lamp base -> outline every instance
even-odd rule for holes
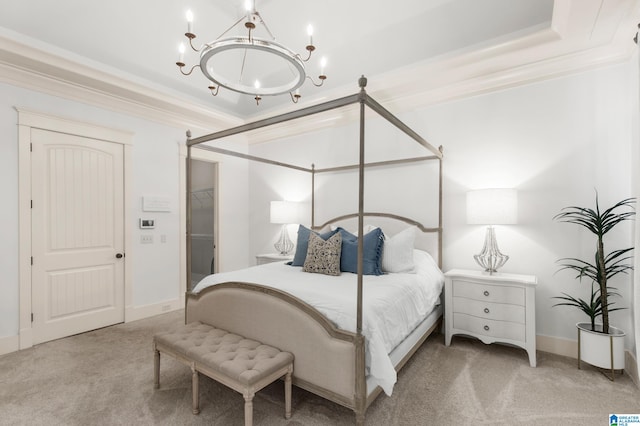
[[[288,254],[293,249],[294,245],[290,239],[287,230],[287,225],[283,225],[279,239],[274,245],[275,249],[283,256]]]
[[[473,257],[478,265],[482,267],[487,272],[490,274],[497,272],[497,269],[503,266],[509,258],[509,256],[502,254],[498,248],[497,241],[495,235],[495,229],[490,225],[487,229],[485,237],[484,245],[481,252]]]

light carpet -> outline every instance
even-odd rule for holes
[[[243,400],[241,395],[203,376],[200,381],[201,414],[191,414],[191,378],[189,369],[165,355],[161,359],[161,389],[153,389],[152,334],[183,321],[183,311],[178,311],[139,321],[114,326],[50,342],[0,357],[0,425],[243,425]],[[366,425],[608,425],[609,413],[640,413],[640,391],[627,375],[617,376],[615,382],[610,381],[593,367],[585,366],[578,371],[575,360],[538,351],[538,368],[530,368],[525,350],[499,345],[485,345],[474,339],[454,337],[451,347],[444,347],[442,335],[436,334],[430,337],[401,371],[392,396],[380,395],[369,408],[366,415]],[[290,420],[284,420],[284,394],[282,382],[276,382],[257,394],[254,400],[254,425],[354,425],[354,416],[351,411],[296,387],[293,391],[293,414]]]

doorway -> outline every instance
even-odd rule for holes
[[[32,281],[33,329],[34,343],[39,343],[119,323],[124,321],[124,263],[123,148],[120,144],[33,128],[32,133],[32,194],[34,205],[32,209],[32,250],[33,256]]]
[[[217,253],[216,238],[217,231],[216,227],[217,189],[218,163],[192,159],[191,168],[192,175],[191,202],[192,209],[191,222],[192,227],[191,232],[191,281],[189,289],[191,289],[205,276],[215,273],[218,269],[216,251]]]
[[[128,237],[124,224],[127,187],[127,167],[132,137],[130,133],[18,109],[20,246],[20,348],[122,322],[125,317],[125,308],[131,292],[125,261]]]

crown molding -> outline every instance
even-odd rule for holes
[[[396,114],[441,103],[561,77],[630,60],[637,48],[632,39],[637,30],[637,24],[640,20],[640,1],[636,0],[555,0],[551,24],[531,34],[472,51],[435,59],[381,75],[368,78],[367,93]],[[291,122],[263,132],[250,139],[252,144],[266,142],[345,123],[357,116],[335,112],[331,115],[325,115],[315,123]],[[351,90],[343,88],[326,93],[324,98],[345,96],[354,93],[355,85]],[[285,113],[287,109],[281,109],[273,114]]]
[[[640,0],[555,0],[552,19],[549,25],[533,33],[508,40],[497,40],[492,44],[479,49],[454,53],[380,75],[370,76],[367,92],[393,112],[399,113],[440,103],[564,76],[629,60],[637,49],[632,40],[640,20]],[[355,93],[357,89],[355,81],[360,74],[354,73],[354,85],[323,92],[320,96],[303,100],[302,104],[285,106],[245,120],[201,104],[196,104],[177,94],[170,94],[161,88],[153,88],[126,78],[51,52],[44,47],[34,47],[0,34],[0,81],[21,87],[178,127],[191,129],[198,133],[208,133],[283,113],[296,108]],[[312,122],[296,120],[256,132],[247,139],[255,144],[348,123],[357,118],[357,114],[349,111],[334,111],[323,114]]]
[[[196,129],[205,132],[214,131],[241,124],[242,120],[232,115],[193,103],[174,94],[168,94],[125,78],[46,51],[20,42],[7,37],[0,36],[0,81],[9,84],[123,113],[182,128]]]

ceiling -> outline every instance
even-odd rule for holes
[[[204,129],[237,124],[357,91],[357,79],[362,73],[369,78],[368,93],[403,109],[498,89],[630,58],[635,45],[631,41],[640,18],[640,0],[405,0],[396,3],[379,0],[256,0],[256,7],[278,42],[302,54],[308,41],[306,25],[313,24],[316,51],[306,68],[314,78],[319,72],[318,59],[325,55],[328,60],[325,85],[319,89],[308,82],[300,89],[303,96],[299,105],[293,105],[289,96],[265,97],[258,107],[252,97],[221,89],[217,98],[210,95],[205,77],[197,70],[190,76],[182,76],[176,65],[178,44],[185,39],[187,9],[192,9],[197,43],[214,40],[243,15],[244,0],[112,0],[105,2],[78,0],[3,1],[0,7],[0,80],[108,107],[122,103],[118,108],[162,121],[182,122]],[[188,51],[184,62],[193,64],[198,55]]]

